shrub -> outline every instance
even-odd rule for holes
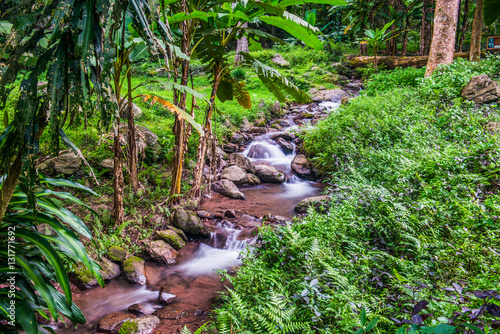
[[[245,71],[241,68],[237,68],[231,72],[231,76],[237,81],[242,81],[246,80],[246,75]]]
[[[425,73],[425,68],[415,69],[417,68],[408,67],[410,68],[399,68],[392,71],[385,71],[372,74],[369,79],[365,82],[366,94],[372,96],[377,93],[387,91],[395,88],[414,87],[418,86],[420,82],[419,78],[423,78]]]

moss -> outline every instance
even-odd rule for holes
[[[108,256],[112,261],[121,263],[124,262],[128,254],[127,250],[122,247],[117,246],[113,246],[109,248],[108,252]]]
[[[79,262],[73,269],[73,279],[77,286],[87,289],[97,285],[97,280],[87,268],[83,263]]]
[[[161,231],[157,231],[156,233],[159,239],[160,239],[164,241],[175,249],[178,250],[185,246],[185,242],[177,233],[172,230],[165,230]]]
[[[133,274],[136,270],[139,266],[140,267],[144,265],[144,260],[140,258],[135,256],[132,256],[127,259],[127,260],[123,262],[123,269],[126,274]]]

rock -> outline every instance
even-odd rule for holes
[[[267,133],[267,128],[265,127],[251,127],[246,131],[250,133],[255,133],[262,134]]]
[[[153,132],[149,129],[143,126],[136,125],[136,130],[135,139],[138,152],[144,152],[146,148],[150,148],[152,151],[157,152],[161,146],[158,143],[158,136]],[[120,133],[123,137],[124,143],[128,142],[128,126],[125,124],[120,126]]]
[[[317,212],[322,212],[328,209],[331,198],[330,196],[317,196],[313,197],[309,197],[302,200],[295,206],[294,210],[299,213],[307,213],[307,210],[309,206],[313,205],[313,206]]]
[[[258,108],[261,109],[265,109],[266,105],[266,103],[264,99],[261,99],[259,102]]]
[[[252,126],[246,117],[244,117],[240,126],[241,131],[246,132],[250,131],[249,130]]]
[[[158,136],[153,132],[149,129],[144,126],[136,126],[136,130],[140,131],[144,136],[144,139],[147,147],[156,147],[158,144]]]
[[[346,96],[342,97],[341,101],[341,105],[347,105],[349,102],[350,101],[354,99],[354,98]]]
[[[265,118],[262,118],[255,120],[254,125],[258,127],[265,127],[267,126],[267,122]]]
[[[145,262],[140,257],[132,256],[123,262],[123,269],[126,279],[133,283],[141,285],[146,285],[145,266]]]
[[[100,319],[97,325],[97,332],[105,332],[118,333],[119,327],[121,325],[126,321],[132,319],[133,317],[132,315],[125,313],[111,313]]]
[[[308,119],[312,119],[314,116],[314,114],[309,112],[305,112],[301,114],[302,118]]]
[[[104,280],[110,280],[114,279],[120,275],[120,266],[104,257],[103,257],[99,263],[102,269],[100,271],[101,275]]]
[[[230,218],[234,218],[236,217],[236,213],[235,210],[231,209],[227,209],[229,210],[226,210],[224,215],[226,216],[224,217]]]
[[[236,144],[230,143],[228,143],[223,145],[223,151],[227,153],[232,153],[237,151],[238,150],[238,146]]]
[[[79,262],[77,266],[75,267],[72,275],[72,279],[77,286],[82,289],[89,289],[94,287],[98,285],[97,279],[93,276],[92,272],[87,269],[83,264],[84,263]],[[103,268],[99,271],[103,279],[107,281],[111,280],[119,276],[120,272],[120,266],[112,262],[106,258],[103,258],[97,263]]]
[[[122,326],[123,327],[127,326],[130,330],[125,333],[132,334],[151,334],[154,330],[160,323],[160,319],[154,315],[147,315],[135,319],[126,321]]]
[[[286,132],[279,133],[271,136],[271,140],[272,139],[276,141],[278,138],[282,138],[290,142],[294,140],[295,139],[295,135],[292,133],[285,131]]]
[[[228,167],[224,169],[221,175],[221,179],[226,179],[233,182],[234,184],[241,185],[253,185],[260,184],[259,178],[254,175],[250,173],[245,173],[242,169],[237,166],[233,165]]]
[[[274,54],[274,56],[272,60],[273,63],[282,67],[289,67],[290,65],[290,63],[283,58],[280,54]]]
[[[316,95],[316,97],[321,99],[321,101],[334,101],[332,102],[340,101],[342,97],[346,96],[347,94],[344,90],[340,89],[334,89],[332,90],[323,90],[319,91]]]
[[[185,233],[180,229],[173,226],[168,226],[168,229],[174,231],[176,233],[186,242],[188,241],[188,239]]]
[[[81,171],[82,163],[82,159],[75,154],[71,152],[72,153],[65,153],[53,158],[48,159],[39,165],[39,169],[47,174],[55,176],[56,175],[63,174],[69,176]]]
[[[128,312],[139,316],[144,315],[152,314],[155,310],[153,306],[152,308],[152,305],[145,303],[135,303],[137,304],[133,304],[128,307]]]
[[[271,116],[274,118],[278,118],[282,116],[282,109],[280,104],[279,101],[276,101],[271,108],[270,113],[271,111]]]
[[[362,88],[359,85],[359,84],[352,82],[345,84],[345,87],[352,90],[358,91]]]
[[[296,155],[292,161],[291,166],[292,170],[300,177],[306,179],[315,179],[316,175],[313,169],[311,162],[303,155]]]
[[[127,250],[125,248],[117,246],[113,246],[108,249],[108,256],[112,261],[120,263],[124,262],[128,254]]]
[[[277,123],[273,123],[271,126],[271,128],[275,129],[279,131],[282,130],[282,126],[281,125]]]
[[[178,252],[171,246],[162,240],[155,240],[157,241],[152,241],[146,244],[146,249],[152,258],[157,261],[163,263],[171,265],[177,263]]]
[[[320,103],[323,102],[323,98],[319,96],[314,96],[312,99],[312,101],[316,103]]]
[[[176,209],[173,216],[173,224],[180,229],[186,233],[194,235],[199,234],[203,229],[203,225],[198,216],[194,212],[181,209]]]
[[[197,211],[197,213],[198,217],[208,219],[214,218],[213,217],[212,213],[204,211]]]
[[[215,154],[216,158],[219,160],[226,160],[228,159],[228,155],[227,154],[224,150],[219,147],[216,147]]]
[[[184,247],[186,243],[177,233],[171,230],[163,230],[161,231],[156,231],[156,234],[158,238],[164,241],[175,249],[178,250]]]
[[[229,162],[230,164],[234,164],[241,169],[249,173],[255,174],[255,170],[256,170],[255,166],[251,161],[250,159],[239,153],[234,153],[229,156]]]
[[[308,94],[313,95],[315,95],[318,91],[318,89],[316,88],[311,88],[310,90],[309,88]]]
[[[500,99],[500,88],[499,84],[495,81],[491,79],[486,75],[480,75],[472,78],[469,82],[462,90],[462,97],[468,100],[471,100],[478,104],[494,102]]]
[[[222,219],[224,218],[224,214],[219,212],[217,212],[213,214],[214,218],[217,219]]]
[[[133,117],[135,118],[139,118],[143,115],[143,111],[134,103],[132,103],[132,107]],[[125,107],[125,108],[122,113],[123,119],[127,119],[128,117],[128,107]],[[124,98],[123,103],[128,104],[128,99]]]
[[[232,144],[242,144],[244,142],[245,138],[241,134],[237,133],[233,133],[230,140]]]
[[[278,137],[276,141],[280,146],[282,149],[284,153],[288,154],[293,153],[293,151],[294,149],[292,144],[281,137]]]
[[[240,199],[244,200],[246,199],[245,195],[241,192],[239,190],[234,183],[226,179],[222,179],[222,180],[216,182],[212,184],[212,187],[213,191],[217,192],[234,199]]]
[[[168,304],[166,305],[173,303],[176,298],[176,295],[169,293],[161,291],[160,292],[158,297],[158,301],[161,303]]]
[[[114,163],[113,159],[105,159],[98,165],[103,169],[107,169],[111,171],[115,170],[114,169]]]
[[[257,166],[256,167],[256,174],[262,182],[273,183],[282,183],[286,181],[286,177],[285,173],[272,166],[263,165],[259,165]]]

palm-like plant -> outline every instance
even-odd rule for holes
[[[74,324],[85,324],[85,317],[72,301],[72,294],[66,270],[68,264],[80,262],[97,278],[102,287],[104,282],[98,271],[99,267],[94,261],[90,259],[76,234],[91,239],[92,235],[82,220],[65,207],[60,200],[85,207],[93,212],[90,208],[68,192],[54,191],[53,187],[68,187],[96,195],[93,191],[79,184],[60,179],[40,178],[35,194],[36,211],[29,206],[27,194],[19,190],[14,193],[3,219],[0,223],[0,278],[2,282],[8,282],[8,285],[0,289],[0,319],[7,322],[2,328],[7,333],[17,333],[17,329],[32,334],[40,332],[34,313],[38,313],[43,317],[47,317],[46,310],[56,322],[63,316],[70,320]],[[37,232],[43,223],[54,231],[56,235],[48,235]],[[63,292],[56,290],[55,281]]]
[[[375,30],[368,29],[363,33],[366,35],[362,40],[369,45],[373,47],[374,53],[374,66],[377,67],[377,54],[380,44],[389,40],[396,37],[397,35],[391,36],[392,32],[386,30],[395,22],[393,21],[388,23],[381,29],[376,28]]]

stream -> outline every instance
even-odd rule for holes
[[[202,202],[199,209],[209,212],[222,212],[233,208],[237,214],[235,218],[205,220],[204,223],[210,231],[210,238],[202,240],[191,240],[180,251],[179,263],[171,266],[150,262],[146,264],[147,285],[143,286],[132,284],[122,278],[107,282],[105,288],[97,288],[75,293],[73,299],[87,319],[87,324],[76,328],[69,324],[67,328],[62,324],[54,328],[57,333],[94,333],[98,321],[106,315],[115,312],[128,312],[128,306],[140,303],[144,314],[155,314],[162,320],[153,333],[177,333],[186,325],[192,329],[196,329],[206,321],[214,299],[218,296],[217,291],[226,291],[225,287],[216,270],[227,269],[231,273],[235,267],[242,265],[238,255],[255,241],[255,236],[264,215],[280,216],[289,219],[295,215],[294,208],[299,201],[307,197],[319,195],[324,188],[319,182],[302,180],[293,173],[290,165],[296,153],[294,144],[292,153],[285,154],[272,137],[281,132],[289,132],[299,128],[294,119],[304,111],[324,116],[338,107],[339,103],[333,102],[322,103],[292,108],[281,121],[289,124],[281,130],[255,136],[252,142],[241,153],[249,158],[255,165],[264,164],[273,166],[285,172],[288,181],[281,184],[265,183],[250,187],[239,187],[246,196],[246,201],[229,198],[217,193]],[[175,302],[166,306],[158,301],[159,291],[177,296]],[[308,126],[309,120],[301,119],[302,126]]]

